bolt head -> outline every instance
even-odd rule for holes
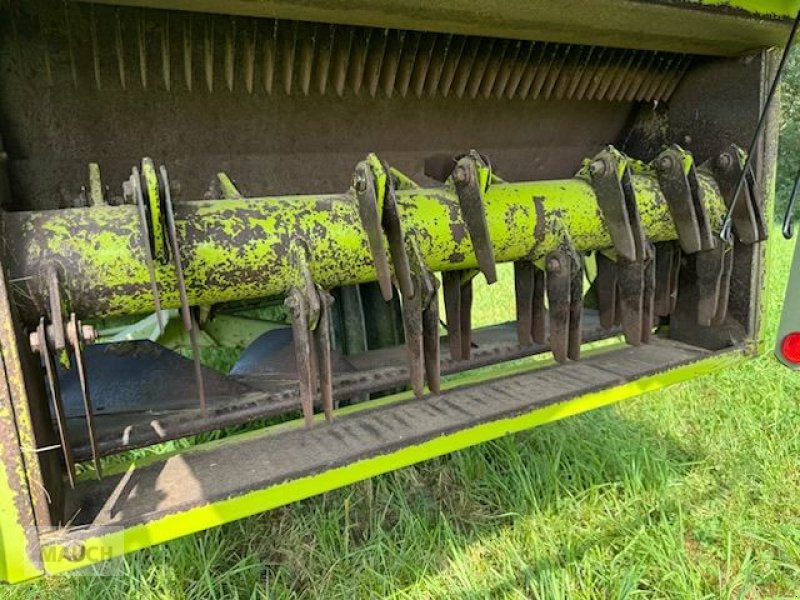
[[[659,169],[664,171],[668,170],[672,168],[674,164],[673,157],[666,155],[659,157],[656,165]]]
[[[589,168],[589,172],[591,176],[603,176],[606,172],[607,166],[604,160],[599,159],[590,163]]]
[[[455,182],[462,183],[466,183],[469,179],[469,173],[467,169],[462,165],[457,165],[453,171],[452,177]]]
[[[34,353],[39,353],[40,349],[39,342],[39,337],[36,331],[32,331],[29,335],[29,342],[31,349]]]
[[[732,166],[733,162],[733,157],[729,153],[725,152],[725,153],[720,154],[717,158],[716,162],[718,167],[722,169],[728,169]]]
[[[123,202],[126,204],[134,204],[135,202],[133,183],[128,179],[127,181],[123,182]]]
[[[556,273],[560,272],[561,268],[561,263],[559,259],[555,257],[549,257],[546,262],[548,272]]]
[[[97,337],[97,332],[95,328],[91,325],[82,324],[81,329],[81,333],[83,340],[87,343],[92,343],[96,341]]]
[[[367,186],[367,182],[365,173],[361,170],[357,170],[354,175],[353,180],[353,186],[356,191],[360,193],[365,191]]]

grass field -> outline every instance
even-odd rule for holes
[[[349,598],[393,596],[403,598],[618,598],[639,596],[681,598],[767,598],[800,596],[800,376],[783,369],[768,354],[735,369],[435,460],[125,558],[124,576],[112,578],[57,578],[6,590],[9,598],[263,598],[306,597]],[[792,247],[774,231],[768,331],[776,329]],[[478,293],[484,310],[507,310],[497,299]]]

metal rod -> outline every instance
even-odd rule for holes
[[[85,415],[85,419],[87,427],[93,463],[95,468],[97,479],[102,478],[102,470],[97,449],[95,425],[87,374],[83,351],[83,345],[82,323],[78,321],[75,313],[72,313],[70,319],[70,325],[72,336],[72,344],[80,386]]]
[[[189,335],[199,402],[203,417],[207,416],[206,396],[197,334],[197,328],[187,295],[179,243],[177,238],[176,227],[168,175],[165,166],[160,166],[160,172],[167,224],[167,230],[173,256],[177,286],[179,293],[184,327]]]
[[[732,224],[734,210],[742,191],[746,177],[755,153],[757,144],[766,121],[766,117],[780,82],[782,74],[793,46],[800,22],[800,11],[798,11],[779,63],[766,100],[760,114],[758,122],[745,159],[745,164],[740,175],[720,233],[720,238],[727,243],[731,243],[733,239]]]

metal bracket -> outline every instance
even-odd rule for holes
[[[440,393],[440,352],[438,294],[438,280],[427,270],[414,237],[409,237],[405,242],[411,266],[414,283],[414,291],[412,295],[403,297],[403,320],[406,343],[409,354],[409,367],[412,390],[419,399],[424,395],[424,385],[426,381],[430,390],[435,394]]]
[[[474,150],[470,150],[468,154],[458,159],[451,175],[467,231],[473,246],[479,268],[489,284],[496,282],[497,278],[493,248],[483,204],[483,194],[486,190],[491,180],[491,168],[487,160]]]
[[[634,193],[631,177],[631,171],[627,157],[610,145],[596,155],[588,165],[589,177],[615,248],[619,256],[629,261],[639,261],[643,259],[645,250],[645,241]]]
[[[515,288],[518,343],[523,346],[545,343],[545,318],[546,314],[545,305],[545,272],[537,267],[533,261],[526,259],[514,262]]]
[[[550,339],[551,350],[556,362],[564,362],[568,359],[579,360],[582,337],[581,325],[583,301],[583,261],[575,250],[565,244],[561,249],[551,253],[545,258],[546,276],[546,288],[549,307]]]
[[[390,266],[383,240],[384,234],[381,222],[385,195],[386,175],[379,161],[372,155],[364,161],[359,162],[356,167],[353,180],[353,187],[357,200],[359,216],[366,233],[382,296],[387,301],[391,300],[393,295]]]
[[[314,283],[308,265],[308,249],[302,240],[296,239],[290,248],[290,258],[297,269],[295,285],[291,288],[284,303],[291,315],[295,354],[298,371],[300,399],[306,427],[311,427],[313,423],[315,401],[321,393],[322,407],[327,421],[332,421],[333,417],[332,363],[331,356],[330,311],[334,300],[330,294]]]
[[[83,352],[83,344],[94,342],[96,338],[96,330],[91,326],[82,324],[72,312],[68,323],[64,323],[58,276],[56,269],[51,264],[47,276],[49,296],[48,318],[42,315],[35,331],[30,333],[29,340],[31,350],[39,355],[45,371],[47,385],[60,442],[57,447],[61,449],[64,458],[69,485],[74,489],[75,483],[75,464],[61,394],[56,361],[56,353],[63,352],[67,358],[68,349],[73,350],[80,386],[88,434],[96,476],[101,478],[101,467],[95,438],[94,415],[91,403],[85,362]]]
[[[705,208],[702,188],[699,184],[693,156],[678,145],[672,145],[659,154],[654,163],[660,186],[668,204],[682,250],[688,255],[696,252],[713,248],[716,243]]]
[[[666,317],[674,312],[677,300],[679,275],[681,262],[681,251],[679,246],[673,242],[655,243],[655,287],[654,310],[655,315],[659,317]]]
[[[714,160],[704,164],[701,168],[710,172],[717,182],[726,205],[731,213],[733,228],[737,238],[741,243],[750,244],[766,240],[768,235],[768,229],[763,212],[761,201],[752,168],[747,162],[746,154],[741,148],[735,145],[731,145]],[[734,198],[742,172],[745,168],[743,188],[738,203]]]
[[[652,243],[646,242],[644,255],[642,261],[630,261],[620,256],[614,260],[602,252],[596,252],[597,276],[596,285],[601,326],[606,329],[620,324],[627,343],[637,346],[649,341],[656,314],[656,300],[658,283],[656,263],[656,250]]]
[[[452,359],[457,361],[470,359],[472,342],[471,333],[471,314],[473,294],[472,281],[477,274],[476,269],[465,270],[445,271],[441,273],[444,300],[449,352]]]
[[[721,241],[714,249],[693,255],[695,262],[695,278],[697,294],[697,320],[699,325],[708,326],[720,324],[725,320],[729,296],[730,280],[733,267],[733,247]]]

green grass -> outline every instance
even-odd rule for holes
[[[337,597],[462,598],[621,598],[625,597],[714,598],[798,597],[800,584],[800,376],[781,368],[768,353],[741,367],[431,461],[290,506],[129,556],[124,561],[125,576],[113,578],[56,578],[6,590],[10,598],[232,598]],[[769,295],[769,331],[775,330],[793,245],[775,238]],[[508,305],[477,290],[476,297],[502,317]]]

